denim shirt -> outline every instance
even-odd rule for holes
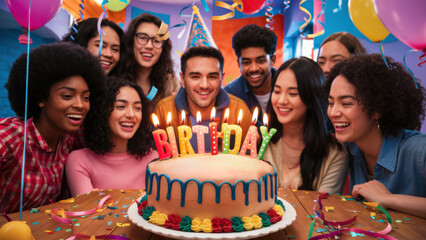
[[[391,136],[384,138],[374,170],[374,179],[384,184],[392,194],[402,194],[422,197],[426,197],[426,134],[408,130],[402,130],[395,136]],[[351,191],[354,185],[367,182],[368,177],[366,163],[362,151],[355,143],[346,143],[348,150],[350,159]]]

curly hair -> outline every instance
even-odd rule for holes
[[[62,41],[69,42],[73,42],[78,44],[83,47],[87,48],[89,40],[98,36],[99,34],[97,26],[98,18],[89,18],[80,22],[76,22],[70,29],[68,33],[64,36]],[[120,55],[122,55],[123,49],[123,30],[114,22],[104,18],[101,22],[101,27],[110,27],[116,32],[119,37],[120,41]],[[116,75],[118,71],[116,66],[108,75]],[[121,57],[117,65],[118,66],[120,65]]]
[[[344,76],[348,82],[352,84],[355,88],[355,95],[368,114],[372,116],[377,113],[379,116],[378,122],[383,136],[395,135],[402,129],[419,130],[425,115],[425,90],[417,80],[417,89],[411,76],[400,63],[396,62],[391,57],[386,57],[386,61],[392,67],[388,69],[380,54],[371,54],[373,55],[358,56],[347,59],[337,64],[333,67],[325,84],[325,90],[329,93],[333,80],[339,75]]]
[[[241,55],[241,50],[246,48],[253,47],[263,47],[266,53],[272,57],[275,54],[277,42],[277,37],[274,32],[265,27],[262,27],[254,24],[250,24],[245,26],[240,29],[233,35],[232,40],[232,46],[237,57],[239,58]]]
[[[302,186],[298,189],[309,190],[313,190],[313,183],[315,179],[320,173],[323,160],[328,154],[329,145],[336,145],[340,150],[342,147],[330,134],[328,120],[326,113],[327,99],[322,87],[324,80],[324,75],[319,65],[314,61],[304,56],[299,58],[293,58],[283,63],[277,71],[272,80],[272,90],[280,73],[287,69],[291,70],[296,77],[297,84],[299,95],[302,101],[307,107],[305,119],[305,123],[303,129],[303,138],[305,145],[300,157],[300,165],[302,180]],[[283,136],[282,125],[279,121],[275,112],[272,107],[271,98],[268,103],[267,110],[268,115],[271,116],[271,127],[276,128],[277,132],[271,140],[274,144]]]
[[[222,73],[223,72],[224,60],[222,53],[217,49],[213,47],[195,46],[197,47],[192,47],[181,56],[181,70],[182,74],[185,74],[187,60],[194,57],[208,57],[215,58],[219,61],[220,65],[220,69]]]
[[[326,43],[330,41],[338,41],[345,46],[345,47],[349,52],[352,56],[366,55],[367,53],[366,49],[363,46],[357,38],[353,35],[347,32],[338,32],[330,35],[321,43],[320,48]]]
[[[87,49],[75,44],[63,42],[57,42],[50,44],[45,44],[31,50],[29,56],[28,79],[28,93],[27,112],[28,118],[33,117],[37,119],[41,111],[39,103],[49,98],[49,91],[52,85],[65,79],[71,76],[81,76],[86,82],[90,91],[90,102],[91,106],[95,105],[98,97],[102,94],[105,81],[105,75],[98,61]],[[27,65],[27,55],[25,52],[14,62],[9,75],[8,81],[5,86],[9,94],[9,100],[12,108],[19,117],[23,117],[25,114],[26,77]]]
[[[138,26],[143,23],[154,23],[159,29],[161,25],[162,20],[155,16],[148,13],[143,13],[131,21],[124,36],[124,43],[126,47],[123,56],[123,61],[121,72],[125,77],[131,81],[136,82],[137,77],[140,66],[136,60],[134,53],[134,48],[135,36]],[[169,79],[169,76],[174,76],[173,63],[171,56],[172,43],[170,39],[168,39],[163,42],[162,52],[157,62],[153,66],[149,75],[149,79],[152,86],[155,86],[158,90],[157,94],[153,100],[153,105],[161,99],[166,98],[166,90],[172,84]]]
[[[109,126],[109,118],[113,110],[117,95],[121,88],[127,86],[136,90],[142,102],[142,119],[139,127],[132,138],[127,143],[128,153],[142,157],[150,153],[154,146],[153,143],[153,138],[151,133],[153,129],[152,125],[150,124],[148,106],[149,102],[144,95],[140,87],[134,83],[121,78],[110,77],[108,80],[105,94],[102,98],[99,105],[93,106],[89,112],[84,122],[84,136],[87,147],[96,153],[101,154],[109,152],[114,145],[110,140],[110,136],[111,132]]]

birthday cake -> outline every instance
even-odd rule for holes
[[[148,222],[181,231],[212,232],[225,232],[251,230],[269,226],[281,219],[284,213],[284,205],[277,198],[277,174],[272,165],[267,162],[247,156],[224,154],[213,155],[207,154],[194,154],[183,157],[156,160],[148,164],[146,174],[146,194],[139,204],[139,214]]]

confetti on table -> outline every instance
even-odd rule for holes
[[[60,231],[61,229],[61,227],[59,227],[54,231]]]
[[[108,206],[107,208],[112,209],[110,210],[114,210],[118,208],[114,206],[112,206],[112,207]]]
[[[119,227],[129,227],[130,225],[130,223],[117,223],[115,224]]]
[[[38,213],[39,211],[40,210],[36,208],[32,208],[32,210],[30,210],[30,213]]]
[[[110,221],[106,224],[108,225],[112,225],[112,221]]]
[[[127,208],[131,205],[127,204],[125,205],[124,205],[120,208]]]
[[[80,226],[82,224],[78,223],[75,223],[74,226]]]
[[[328,232],[328,230],[323,228],[319,228],[315,231],[319,233],[325,232]]]
[[[341,201],[347,201],[347,199],[343,197],[342,196]]]
[[[334,212],[334,207],[332,206],[325,206],[325,211],[328,212]]]
[[[78,221],[78,219],[72,219],[73,223],[74,222]]]
[[[75,199],[73,198],[68,199],[60,200],[61,203],[74,203],[75,201]]]
[[[119,217],[119,214],[116,213],[114,216],[115,217]]]
[[[107,216],[105,215],[99,215],[98,218],[98,220],[105,220],[103,219]]]
[[[356,237],[357,236],[355,232],[350,232],[350,233],[352,237]]]
[[[292,189],[293,192],[297,192],[297,189]]]
[[[377,220],[377,222],[385,223],[386,222],[382,219],[378,219],[380,220]]]
[[[66,229],[65,232],[71,232],[73,230],[71,229]]]
[[[79,205],[77,204],[73,206],[71,207],[74,208],[75,208]]]
[[[315,218],[317,216],[313,215],[307,215],[308,218]]]
[[[96,200],[96,201],[93,202],[96,203],[100,202],[100,200]]]
[[[376,213],[374,212],[370,212],[370,216],[375,217],[376,215]],[[374,219],[374,218],[373,217],[373,219]]]
[[[408,218],[402,217],[404,220],[409,221],[412,219]]]
[[[374,207],[378,207],[378,202],[364,202],[362,203],[368,206]]]
[[[34,222],[31,224],[36,225],[40,224],[38,223],[40,222]]]
[[[90,219],[94,220],[92,219],[96,219],[100,216],[95,216]]]
[[[403,222],[400,220],[395,220],[395,222],[399,223]]]

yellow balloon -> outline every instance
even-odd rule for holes
[[[30,227],[27,225],[25,221],[10,221],[2,226],[0,229],[0,239],[3,240],[15,240],[19,239],[20,240],[34,240]]]
[[[389,35],[389,31],[384,27],[379,18],[375,10],[373,0],[349,0],[348,6],[350,18],[359,31],[364,34],[367,38],[373,42],[379,42],[385,39]]]
[[[126,8],[128,4],[129,4],[131,0],[108,0],[108,1],[105,5],[106,8],[111,11],[116,12],[121,11]]]

